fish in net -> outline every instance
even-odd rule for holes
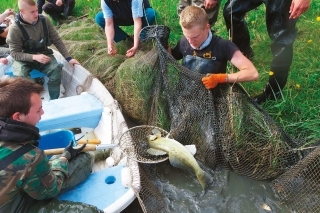
[[[244,176],[258,180],[267,180],[276,178],[287,171],[301,159],[294,150],[298,145],[260,106],[253,102],[242,86],[238,83],[230,84],[221,84],[212,90],[206,90],[201,81],[204,75],[187,69],[172,57],[164,47],[170,31],[166,26],[149,26],[142,30],[143,34],[142,40],[147,41],[154,40],[156,44],[158,59],[153,67],[153,82],[150,94],[148,113],[149,117],[148,125],[159,126],[167,130],[174,139],[185,145],[195,144],[197,148],[196,159],[210,169],[231,169]],[[166,110],[158,106],[160,101],[168,109]],[[146,209],[147,212],[153,212],[153,209]],[[145,175],[150,175],[146,168]],[[152,175],[148,178],[152,181]],[[163,122],[167,124],[162,126]]]

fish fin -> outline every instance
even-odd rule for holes
[[[160,130],[156,129],[152,129],[152,134],[156,136],[156,138],[160,138],[161,137],[161,133]]]
[[[185,148],[193,155],[195,155],[197,150],[196,151],[196,146],[194,145],[185,145]]]
[[[188,170],[192,170],[189,166],[184,163],[179,159],[175,157],[173,157],[169,155],[169,160],[171,165],[178,168]]]
[[[151,141],[153,141],[158,138],[157,137],[156,135],[149,135],[150,142]]]
[[[163,151],[151,148],[150,147],[147,151],[149,154],[157,156],[160,155],[166,155],[167,153]]]
[[[207,191],[207,190],[213,183],[213,178],[210,174],[205,171],[201,170],[200,172],[196,174],[197,177],[200,183],[203,188],[203,196]]]

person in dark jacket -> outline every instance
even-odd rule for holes
[[[71,15],[71,13],[73,9],[75,6],[75,0],[37,0],[38,9],[38,13],[41,14],[42,12],[43,11],[49,15],[55,20],[58,21],[62,19],[64,19]],[[48,1],[47,2],[47,3],[44,2]]]
[[[44,90],[43,86],[24,78],[17,77],[0,80],[0,187],[0,212],[12,213],[15,212],[23,213],[28,212],[38,212],[39,208],[46,208],[46,205],[51,202],[49,199],[58,195],[64,187],[69,187],[74,186],[84,180],[91,173],[93,161],[93,157],[88,153],[78,153],[83,149],[85,145],[79,148],[74,148],[70,145],[64,149],[63,154],[50,161],[45,153],[37,147],[37,140],[40,139],[39,129],[35,126],[39,121],[44,113],[42,106],[41,94]],[[81,205],[82,212],[103,212],[89,205],[76,203],[65,204],[61,200],[60,204],[65,208],[69,205]],[[74,171],[80,171],[87,174],[81,179],[78,178],[80,172],[75,172],[69,176],[69,170]],[[79,209],[74,209],[74,212],[80,212]],[[54,208],[58,209],[62,207],[58,205]],[[84,211],[87,209],[91,209],[91,211]],[[40,207],[36,205],[40,202]],[[84,161],[87,166],[83,165]],[[57,202],[56,199],[52,202]]]
[[[128,39],[129,35],[122,30],[119,26],[134,26],[133,47],[126,51],[126,56],[130,57],[134,56],[138,48],[139,44],[139,37],[140,31],[143,27],[154,24],[155,18],[155,10],[151,8],[148,0],[122,0],[118,1],[110,0],[101,0],[101,7],[103,12],[100,12],[96,15],[95,19],[97,23],[101,28],[105,30],[107,40],[108,50],[108,54],[115,55],[117,51],[114,46],[114,42],[119,42]]]
[[[243,54],[249,58],[253,58],[253,51],[250,45],[250,35],[244,18],[247,12],[253,10],[264,3],[266,7],[266,25],[269,36],[272,41],[271,50],[273,58],[270,64],[269,80],[262,93],[254,97],[255,101],[260,104],[264,102],[268,99],[275,99],[281,97],[281,90],[285,87],[287,80],[290,67],[292,63],[293,55],[293,46],[297,33],[296,24],[298,17],[308,9],[310,4],[310,0],[232,0],[228,0],[225,4],[223,12],[224,17],[228,32],[231,32],[232,41],[236,44],[243,53]]]

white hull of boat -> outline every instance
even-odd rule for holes
[[[101,144],[119,144],[119,140],[121,136],[128,128],[116,100],[114,99],[102,83],[83,67],[78,65],[73,69],[60,53],[54,50],[54,54],[58,62],[64,65],[62,72],[62,83],[64,90],[63,99],[73,96],[76,96],[83,92],[91,94],[99,100],[103,105],[103,111],[97,125],[91,129],[94,131],[87,137],[93,137],[101,141]],[[119,165],[130,169],[131,180],[126,186],[122,185],[126,190],[122,190],[122,194],[118,195],[118,198],[105,206],[103,204],[97,207],[109,213],[122,212],[135,198],[134,189],[140,189],[140,179],[138,166],[137,162],[128,159],[121,151],[119,147],[111,149],[111,156],[114,160],[115,166]],[[92,175],[95,173],[98,174],[100,170],[106,172],[109,168],[105,160],[95,162]],[[0,64],[0,78],[6,77],[3,73],[13,64],[11,59],[8,65]],[[114,197],[115,192],[106,190],[102,193],[100,193],[100,199]],[[50,108],[51,101],[43,101],[43,106],[45,113],[43,117],[51,112],[46,112],[46,108]],[[57,124],[56,129],[79,127],[78,125],[72,126],[72,122],[66,126],[60,126]],[[121,174],[117,174],[117,177],[125,178]],[[125,180],[118,180],[117,178],[116,182],[122,182]],[[92,190],[100,191],[100,187]],[[48,99],[48,95],[45,95],[44,99]],[[39,127],[41,132],[43,128]],[[80,108],[83,106],[75,106]],[[41,120],[39,124],[41,127]]]

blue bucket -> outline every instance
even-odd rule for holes
[[[76,144],[76,143],[73,132],[69,130],[59,130],[61,131],[53,132],[48,134],[42,135],[39,141],[39,145],[38,148],[42,150],[60,148],[64,148],[68,146],[71,140],[72,142],[73,140],[73,146],[77,145]]]

